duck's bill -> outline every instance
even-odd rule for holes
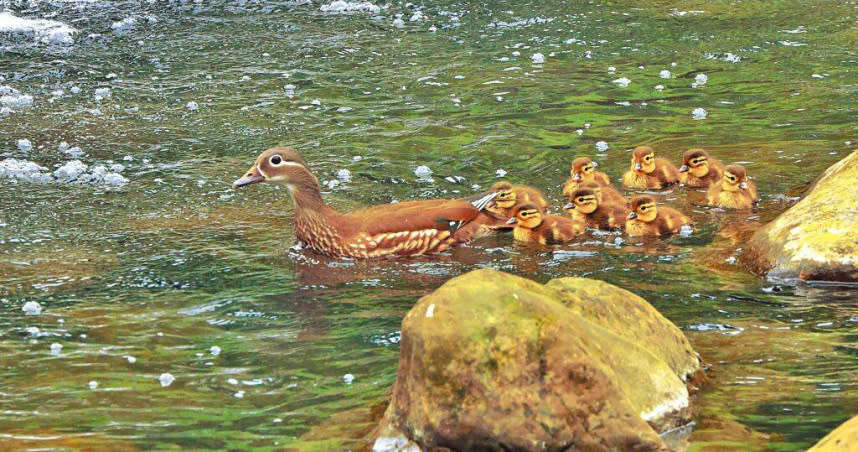
[[[687,165],[683,165],[677,170],[682,173],[687,172],[689,171],[689,167]]]
[[[234,190],[235,189],[265,181],[265,179],[254,167],[244,176],[237,180],[233,182],[232,186]]]
[[[510,217],[505,223],[509,225],[514,225],[517,223],[517,219],[514,217]]]
[[[573,203],[568,203],[562,208],[565,210],[574,210],[575,208],[575,204]]]
[[[631,212],[627,215],[627,219],[633,219],[637,218],[637,214],[635,212]]]

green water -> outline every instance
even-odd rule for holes
[[[395,377],[400,320],[417,299],[453,276],[478,267],[493,267],[542,281],[567,274],[604,279],[642,295],[682,329],[712,368],[710,382],[697,400],[701,410],[688,450],[803,450],[858,410],[858,292],[852,289],[778,285],[757,278],[729,259],[742,244],[736,238],[787,208],[804,186],[858,143],[856,1],[533,2],[390,4],[378,14],[331,15],[295,2],[0,2],[18,16],[53,18],[79,29],[72,47],[34,45],[30,37],[0,35],[0,81],[34,97],[34,105],[0,117],[0,156],[35,161],[51,169],[71,159],[56,149],[61,140],[83,148],[85,164],[123,163],[129,183],[123,187],[0,182],[0,450],[68,448],[91,450],[340,450],[361,446],[360,438]],[[292,206],[284,191],[262,184],[235,193],[229,187],[262,149],[278,144],[298,146],[322,181],[335,180],[337,171],[348,168],[352,179],[326,190],[326,199],[339,210],[411,198],[460,196],[491,185],[503,169],[508,179],[541,187],[557,203],[572,158],[592,155],[614,179],[627,168],[630,148],[646,143],[674,161],[689,147],[702,146],[726,162],[743,161],[764,196],[759,213],[724,214],[695,206],[684,190],[667,193],[659,199],[690,214],[701,227],[693,237],[640,243],[601,236],[553,249],[515,245],[509,236],[489,237],[439,256],[365,262],[335,261],[293,251]],[[132,15],[137,25],[122,35],[111,32],[111,24]],[[41,316],[27,316],[20,308],[30,300],[42,304]],[[429,165],[434,181],[418,181],[414,169]],[[92,95],[98,87],[111,87],[111,96],[98,103]],[[26,152],[15,147],[18,139],[29,138],[36,149]],[[157,378],[169,372],[176,380],[164,388]],[[693,119],[696,107],[707,110],[707,119]],[[545,64],[534,65],[530,56],[544,53]],[[705,84],[691,87],[699,73],[709,77]],[[404,28],[392,26],[396,14],[403,14]],[[408,21],[418,8],[427,20]],[[626,88],[612,82],[623,77],[632,81]],[[57,88],[66,95],[49,102]]]

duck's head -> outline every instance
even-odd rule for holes
[[[578,182],[593,180],[593,173],[598,165],[589,158],[585,157],[579,157],[572,162],[570,173],[572,180]]]
[[[524,203],[516,208],[514,215],[508,221],[509,224],[515,224],[528,229],[536,228],[542,224],[542,214],[538,206],[532,203]]]
[[[494,203],[498,207],[506,209],[511,208],[516,204],[517,198],[514,190],[512,184],[506,181],[502,181],[494,184],[491,189],[496,195],[494,199]]]
[[[734,192],[748,189],[746,171],[742,165],[735,164],[733,165],[728,165],[725,169],[724,175],[722,181],[722,187],[724,191],[729,191]]]
[[[598,197],[595,191],[589,188],[578,188],[571,196],[572,201],[563,207],[568,213],[577,213],[585,215],[592,213],[598,208]]]
[[[688,172],[692,175],[698,178],[705,177],[709,172],[709,155],[704,149],[691,149],[686,151],[683,157],[683,163],[679,170],[681,172]]]
[[[631,219],[639,219],[639,220],[647,223],[655,220],[657,213],[657,209],[655,199],[649,196],[644,195],[640,196],[637,196],[631,200],[631,211],[626,218]]]
[[[268,182],[285,184],[292,190],[309,183],[318,187],[318,182],[309,169],[306,162],[297,150],[291,147],[275,147],[262,152],[244,176],[232,183],[234,189],[262,182]]]
[[[595,193],[598,203],[601,204],[603,200],[602,193],[602,186],[596,182],[591,181],[589,182],[585,182],[579,185],[579,188],[584,188],[592,190]]]
[[[634,149],[631,161],[631,168],[635,171],[649,174],[655,170],[655,154],[653,148],[646,146],[639,146]]]

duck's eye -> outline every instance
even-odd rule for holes
[[[280,165],[283,161],[280,155],[274,155],[269,160],[272,165]]]
[[[645,160],[648,161],[652,160],[653,157],[650,155],[651,156],[647,156],[646,155]]]

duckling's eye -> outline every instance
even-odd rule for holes
[[[281,156],[277,155],[273,155],[269,160],[271,164],[276,166],[281,164],[283,160],[282,160]]]
[[[647,157],[646,155],[645,160],[648,161],[652,160],[653,157],[650,155],[648,156]]]
[[[581,197],[577,199],[579,203],[584,203],[586,199],[587,198]]]

